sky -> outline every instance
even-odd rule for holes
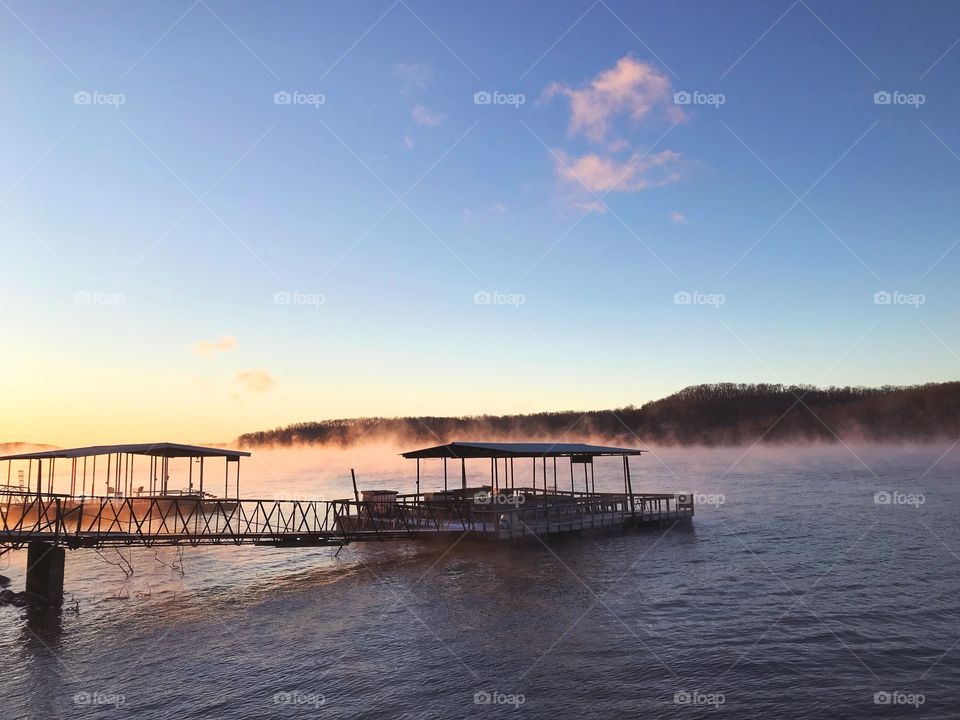
[[[744,2],[492,1],[246,2],[226,1],[50,3],[7,0],[0,9],[3,87],[0,198],[3,405],[0,440],[72,444],[133,441],[225,441],[240,433],[308,420],[361,416],[493,414],[638,405],[693,384],[725,381],[873,385],[950,381],[959,375],[960,141],[960,6],[953,2],[782,0]]]

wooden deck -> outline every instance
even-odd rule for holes
[[[371,539],[370,535],[391,536],[395,533],[427,534],[470,533],[474,538],[499,541],[508,541],[570,533],[580,533],[599,530],[618,530],[692,518],[694,514],[693,498],[664,494],[634,494],[567,492],[545,492],[539,489],[522,488],[490,495],[488,488],[472,488],[467,491],[465,501],[461,491],[429,496],[410,495],[398,496],[395,505],[336,500],[338,527],[351,539]]]

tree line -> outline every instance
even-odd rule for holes
[[[960,381],[912,386],[854,387],[819,387],[800,385],[721,383],[690,386],[660,400],[608,410],[549,412],[519,415],[447,417],[428,416],[389,418],[372,417],[305,422],[242,435],[237,440],[241,446],[288,446],[304,444],[348,446],[364,441],[393,440],[413,446],[439,444],[453,440],[554,440],[603,439],[614,444],[640,443],[715,446],[751,443],[789,443],[822,441],[921,442],[960,437]]]

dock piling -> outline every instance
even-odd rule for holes
[[[65,561],[65,549],[42,541],[33,541],[28,544],[26,579],[26,592],[42,603],[56,604],[62,602]]]

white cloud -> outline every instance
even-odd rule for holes
[[[237,341],[235,337],[229,336],[224,336],[216,341],[200,341],[196,343],[191,347],[191,351],[195,354],[202,357],[209,357],[218,353],[236,349],[237,345]]]
[[[615,158],[592,153],[573,158],[561,150],[556,150],[556,172],[561,181],[572,186],[596,194],[604,194],[610,192],[635,192],[672,183],[681,179],[682,158],[679,154],[669,150],[664,150],[654,154],[633,153],[628,159],[621,161]]]
[[[414,121],[418,124],[431,127],[441,125],[447,115],[441,113],[436,113],[432,112],[423,105],[417,105],[412,110],[411,115]]]
[[[569,135],[581,135],[596,148],[588,152],[570,153],[562,149],[555,150],[554,172],[568,192],[568,200],[574,207],[589,212],[606,212],[606,207],[601,197],[609,193],[638,192],[682,180],[685,162],[679,153],[666,149],[650,154],[634,149],[635,145],[623,135],[623,126],[612,132],[615,119],[623,116],[639,122],[655,114],[678,123],[687,117],[673,101],[673,91],[670,78],[655,66],[627,55],[619,59],[613,67],[603,70],[584,86],[574,87],[559,83],[551,84],[543,94],[546,99],[562,94],[570,103]]]
[[[680,108],[673,104],[673,93],[670,78],[651,64],[639,61],[626,55],[612,68],[602,71],[585,86],[578,89],[555,82],[546,89],[545,98],[564,94],[570,101],[571,113],[569,131],[572,136],[581,133],[592,141],[599,142],[605,139],[612,117],[624,113],[635,120],[642,120],[656,110],[661,110],[669,119],[678,121],[684,119],[685,115]]]
[[[276,382],[272,378],[265,370],[252,370],[237,373],[235,380],[245,389],[250,392],[261,393],[265,393],[270,391],[276,386]]]

